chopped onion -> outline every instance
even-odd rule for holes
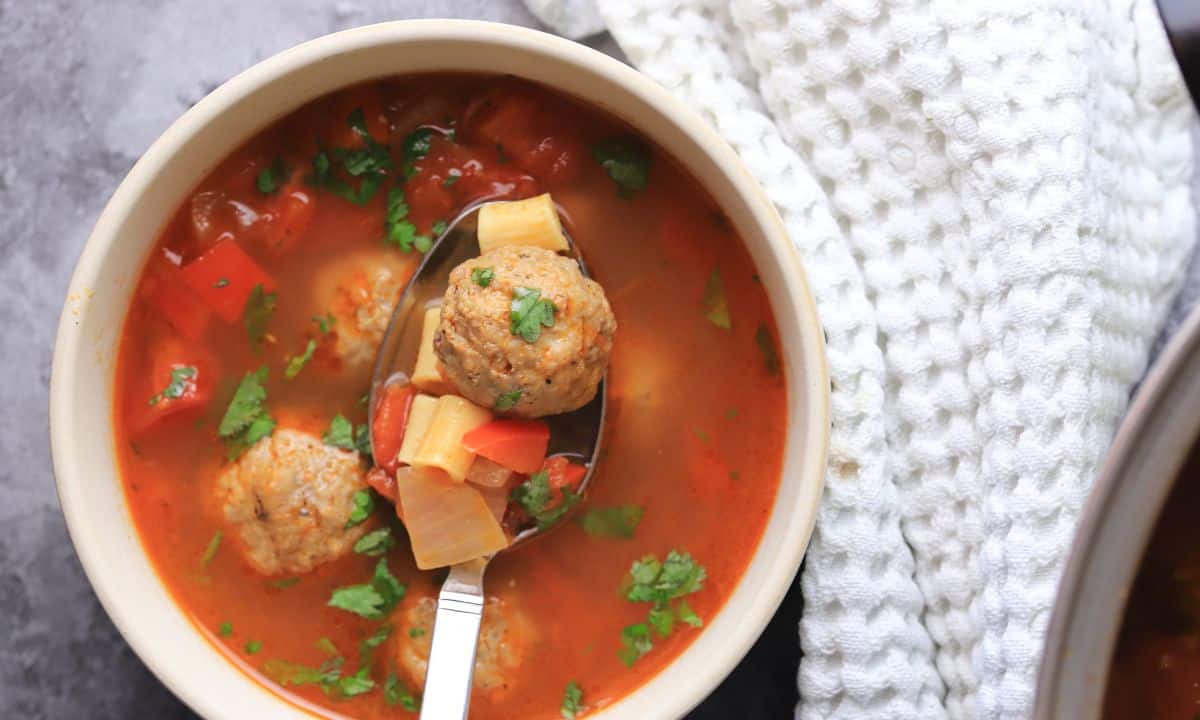
[[[473,486],[453,481],[438,471],[405,467],[396,471],[396,486],[403,512],[403,517],[418,569],[429,569],[452,565],[488,555],[507,547],[509,541],[493,511],[478,490]]]

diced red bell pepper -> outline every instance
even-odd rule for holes
[[[398,464],[396,456],[401,448],[411,405],[417,390],[409,383],[391,383],[383,387],[375,409],[371,431],[371,443],[376,464],[382,467],[389,473],[394,473]]]
[[[577,490],[587,473],[587,467],[571,462],[568,458],[561,456],[546,458],[541,470],[546,472],[549,486],[554,489],[562,489],[566,488]]]
[[[140,294],[148,305],[158,311],[171,326],[184,338],[195,341],[203,336],[212,318],[212,312],[182,280],[180,268],[163,258],[155,258],[142,283]]]
[[[186,344],[175,337],[161,337],[152,347],[148,363],[149,373],[141,388],[143,393],[131,395],[128,413],[129,429],[133,437],[138,437],[166,418],[203,408],[212,398],[216,376],[216,364],[208,352],[192,344]]]
[[[261,284],[266,292],[274,291],[275,282],[240,246],[232,237],[225,237],[202,255],[183,266],[181,276],[184,282],[218,315],[228,322],[237,322],[241,318],[247,299],[255,287]]]
[[[494,420],[466,433],[461,442],[468,450],[522,474],[532,474],[541,468],[549,444],[550,432],[545,422],[538,420],[505,420]]]

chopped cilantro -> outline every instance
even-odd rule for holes
[[[222,277],[215,282],[213,286],[215,288],[222,288],[226,287],[230,284],[227,278]]]
[[[729,471],[728,475],[731,480],[736,481],[740,480],[740,473],[736,471]]]
[[[765,323],[761,323],[758,327],[755,334],[755,341],[763,357],[764,365],[768,373],[772,376],[778,375],[780,371],[780,364],[775,345],[770,332]]]
[[[334,687],[336,694],[342,697],[353,697],[371,691],[375,686],[375,682],[370,676],[370,666],[363,665],[354,675],[344,676],[339,679]]]
[[[715,326],[727,330],[732,328],[731,318],[719,268],[714,268],[706,284],[703,300],[705,311],[705,315]]]
[[[218,629],[218,634],[223,637],[227,637],[233,634],[233,627],[231,622],[226,621],[221,623]]]
[[[387,243],[395,246],[403,252],[411,252],[417,235],[415,225],[407,219],[409,207],[405,199],[404,190],[400,187],[394,187],[389,191],[387,201],[387,208],[385,220],[386,238]]]
[[[494,278],[494,269],[491,267],[474,267],[471,272],[471,280],[477,285],[483,288],[487,288],[491,283]]]
[[[271,434],[275,426],[275,421],[267,412],[264,406],[266,391],[262,384],[267,380],[268,370],[266,366],[262,366],[255,372],[246,374],[241,381],[218,427],[218,435],[228,443],[229,449],[227,457],[232,460],[261,439]]]
[[[525,287],[521,287],[513,289],[513,298],[510,308],[511,333],[520,337],[530,343],[536,342],[540,335],[542,326],[549,328],[554,326],[556,307],[552,301],[541,298],[541,290]]]
[[[395,544],[390,527],[385,526],[372,531],[364,535],[354,544],[353,549],[357,553],[373,557],[377,557],[382,555]]]
[[[294,379],[312,358],[318,343],[310,338],[303,353],[297,356],[289,357],[287,363],[285,370],[285,377],[289,380]]]
[[[164,389],[150,398],[147,404],[154,405],[163,400],[182,398],[189,389],[195,387],[195,379],[197,375],[197,368],[193,366],[175,366],[170,369],[169,381]]]
[[[619,136],[604,140],[592,146],[591,151],[593,157],[602,167],[617,186],[618,194],[623,198],[631,198],[637,193],[645,189],[651,163],[651,149],[634,136]]]
[[[322,335],[326,335],[330,333],[336,323],[336,320],[332,314],[327,312],[325,316],[313,316],[312,321],[317,324],[319,330]]]
[[[697,438],[702,442],[708,443],[709,439],[709,436],[707,432],[701,428],[694,428],[693,431]]]
[[[433,223],[431,227],[431,232],[435,237],[439,237],[445,233],[448,228],[447,222],[443,220],[438,220]]]
[[[264,673],[277,683],[283,686],[296,686],[310,684],[319,684],[326,688],[332,686],[339,678],[344,659],[340,657],[328,658],[317,669],[300,664],[277,659],[267,661],[262,668]]]
[[[202,567],[207,567],[215,557],[221,544],[223,537],[222,531],[218,529],[211,538],[207,544],[205,549],[201,557],[200,562]]]
[[[419,627],[414,627],[409,630],[408,634],[410,638],[416,639],[421,637],[426,634],[426,629]]]
[[[253,288],[246,301],[242,315],[247,334],[252,344],[256,346],[260,345],[266,334],[267,325],[276,308],[277,302],[277,293],[266,293],[261,283]]]
[[[245,648],[245,652],[248,654],[255,654],[261,650],[262,646],[262,642],[257,640],[251,640],[246,643]]]
[[[366,489],[359,489],[354,492],[352,496],[353,508],[344,527],[349,528],[359,524],[366,520],[374,510],[374,501],[372,493]]]
[[[725,413],[725,418],[728,420],[732,420],[737,418],[739,413],[738,409],[734,408],[729,408]]]
[[[389,706],[394,706],[398,704],[408,712],[417,712],[419,708],[419,701],[416,697],[393,672],[388,674],[384,686],[384,701]]]
[[[335,644],[327,637],[321,637],[315,644],[316,648],[325,654],[331,656],[335,656],[339,655],[339,651]]]
[[[257,189],[262,193],[267,195],[275,193],[287,180],[290,174],[290,170],[286,168],[281,157],[277,155],[273,162],[259,172],[256,182]]]
[[[328,606],[345,610],[368,619],[379,619],[386,615],[403,597],[406,589],[390,572],[386,558],[380,558],[370,583],[350,586],[335,589],[331,595]]]
[[[353,424],[342,415],[338,414],[332,420],[328,429],[322,436],[322,441],[327,445],[348,450],[355,450],[353,434]]]
[[[428,252],[432,246],[432,239],[429,235],[418,235],[413,238],[413,247],[417,252],[424,253]]]
[[[512,491],[511,500],[519,504],[528,516],[543,530],[561,520],[581,499],[581,495],[568,488],[561,488],[559,502],[554,503],[548,475],[544,470],[532,475]]]
[[[650,628],[664,639],[673,632],[677,620],[695,628],[702,625],[701,619],[681,598],[701,589],[706,577],[706,570],[694,561],[689,554],[671,550],[661,563],[652,555],[633,562],[626,580],[625,598],[633,602],[647,602],[653,604],[647,615],[647,622],[626,627],[622,632],[622,646],[618,656],[629,666],[653,647]],[[680,601],[672,606],[674,600]]]
[[[587,534],[598,537],[632,538],[644,512],[644,508],[634,505],[606,508],[591,508],[579,518],[579,522]]]
[[[510,162],[510,158],[507,155],[502,144],[498,143],[494,146],[497,154],[497,162],[502,165]]]
[[[333,193],[355,204],[364,205],[371,199],[382,184],[393,164],[387,147],[376,141],[366,129],[364,111],[360,108],[352,111],[345,120],[363,141],[364,147],[355,149],[337,148],[319,150],[312,160],[313,172],[307,179],[308,183]],[[357,188],[335,172],[334,160],[345,174],[360,181]]]
[[[270,581],[268,585],[275,589],[285,589],[294,586],[300,582],[300,578],[296,577],[290,577]]]
[[[503,412],[511,409],[516,406],[520,399],[523,391],[520,389],[500,394],[497,399],[494,407],[496,411]]]
[[[360,662],[364,665],[368,665],[373,650],[387,640],[392,631],[392,625],[383,625],[371,635],[363,639],[360,643]]]
[[[618,654],[619,659],[628,667],[632,666],[639,658],[649,652],[653,647],[649,626],[643,622],[624,627],[621,632],[621,642],[622,646]]]
[[[442,187],[448,188],[454,185],[461,177],[461,173],[455,170],[451,170],[444,179],[442,183]]]
[[[369,426],[366,423],[355,427],[354,435],[355,449],[361,454],[365,456],[369,459],[373,457],[373,453],[370,438]]]
[[[402,142],[402,150],[404,166],[404,173],[406,177],[411,177],[417,173],[415,163],[426,156],[430,150],[433,133],[433,129],[426,127],[421,127],[408,134]]]
[[[560,715],[565,720],[575,720],[582,711],[583,707],[582,699],[583,695],[582,689],[577,681],[572,680],[566,684],[563,698],[560,707]]]

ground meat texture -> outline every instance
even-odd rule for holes
[[[533,627],[514,599],[491,596],[486,599],[477,649],[473,679],[474,688],[480,691],[498,693],[509,690],[524,658],[526,650],[532,638]],[[396,625],[401,629],[397,634],[398,642],[396,657],[399,664],[415,687],[423,686],[429,656],[437,600],[426,595],[407,602]]]
[[[217,500],[226,520],[233,526],[246,561],[261,574],[303,573],[346,553],[367,530],[363,525],[345,528],[353,507],[353,493],[366,487],[364,466],[357,453],[328,446],[312,435],[284,428],[259,441],[219,475],[216,484]]]
[[[484,407],[495,408],[502,395],[510,399],[519,391],[520,397],[507,414],[522,417],[537,417],[577,410],[593,398],[609,362],[616,322],[601,285],[583,276],[576,261],[537,247],[502,247],[461,264],[451,272],[434,346],[446,374],[463,396]],[[533,288],[556,306],[553,327],[540,327],[540,336],[533,343],[512,332],[511,312],[516,289]],[[491,269],[491,280],[485,288],[471,277],[475,269]]]
[[[334,353],[350,367],[362,367],[371,365],[390,321],[395,304],[414,269],[412,259],[392,250],[384,248],[376,251],[354,253],[324,267],[318,277],[314,288],[317,304],[314,313],[322,317],[327,313],[333,317]]]

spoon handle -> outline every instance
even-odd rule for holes
[[[479,559],[453,566],[439,594],[419,720],[465,720],[469,705],[477,644],[484,605],[483,576],[486,565],[486,559]]]

